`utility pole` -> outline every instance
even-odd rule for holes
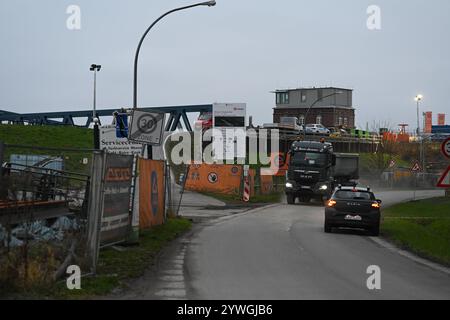
[[[97,72],[101,71],[102,66],[100,65],[92,64],[90,68],[90,71],[94,73],[94,77],[93,106],[93,113],[92,117],[94,124],[94,149],[99,150],[100,148],[100,137],[99,124],[99,120],[97,116],[96,107],[96,80]]]

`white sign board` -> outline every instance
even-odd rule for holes
[[[216,160],[234,161],[236,159],[246,159],[246,104],[242,103],[217,103],[213,105],[213,119],[214,137],[213,148]]]
[[[163,143],[163,136],[165,121],[165,114],[156,112],[146,112],[135,110],[133,110],[131,123],[129,131],[129,140],[146,144],[151,145],[158,146]]]
[[[108,126],[102,126],[100,129],[100,150],[106,150],[111,153],[129,155],[141,155],[143,149],[143,145],[138,143],[134,143],[130,141],[126,138],[116,138],[116,128],[113,124]]]

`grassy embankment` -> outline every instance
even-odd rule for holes
[[[404,248],[412,251],[419,255],[450,266],[450,198],[437,198],[413,202],[396,205],[385,210],[384,213],[384,221],[382,225],[382,234],[395,243]]]
[[[43,147],[63,149],[65,148],[72,149],[93,149],[93,131],[86,128],[67,126],[38,126],[0,125],[0,140],[6,144],[39,147]],[[41,150],[30,148],[6,148],[4,157],[4,161],[9,161],[10,154],[31,155],[40,155],[64,157],[65,170],[75,172],[85,172],[91,167],[82,163],[83,158],[91,158],[90,153],[84,152],[69,152],[62,150],[57,151],[49,150]]]

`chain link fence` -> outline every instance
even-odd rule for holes
[[[0,144],[0,160],[1,165],[0,180],[0,287],[5,289],[14,287],[25,288],[50,284],[65,274],[65,266],[71,261],[81,266],[86,263],[87,202],[90,185],[92,150],[62,149]]]

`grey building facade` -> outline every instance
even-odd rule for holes
[[[276,106],[274,109],[274,122],[279,123],[281,117],[297,117],[301,124],[313,124],[320,123],[327,127],[334,127],[355,128],[355,110],[353,107],[353,90],[333,87],[323,87],[321,88],[306,88],[279,90],[275,90],[276,102]],[[315,106],[310,111],[306,120],[307,111],[315,102]]]

